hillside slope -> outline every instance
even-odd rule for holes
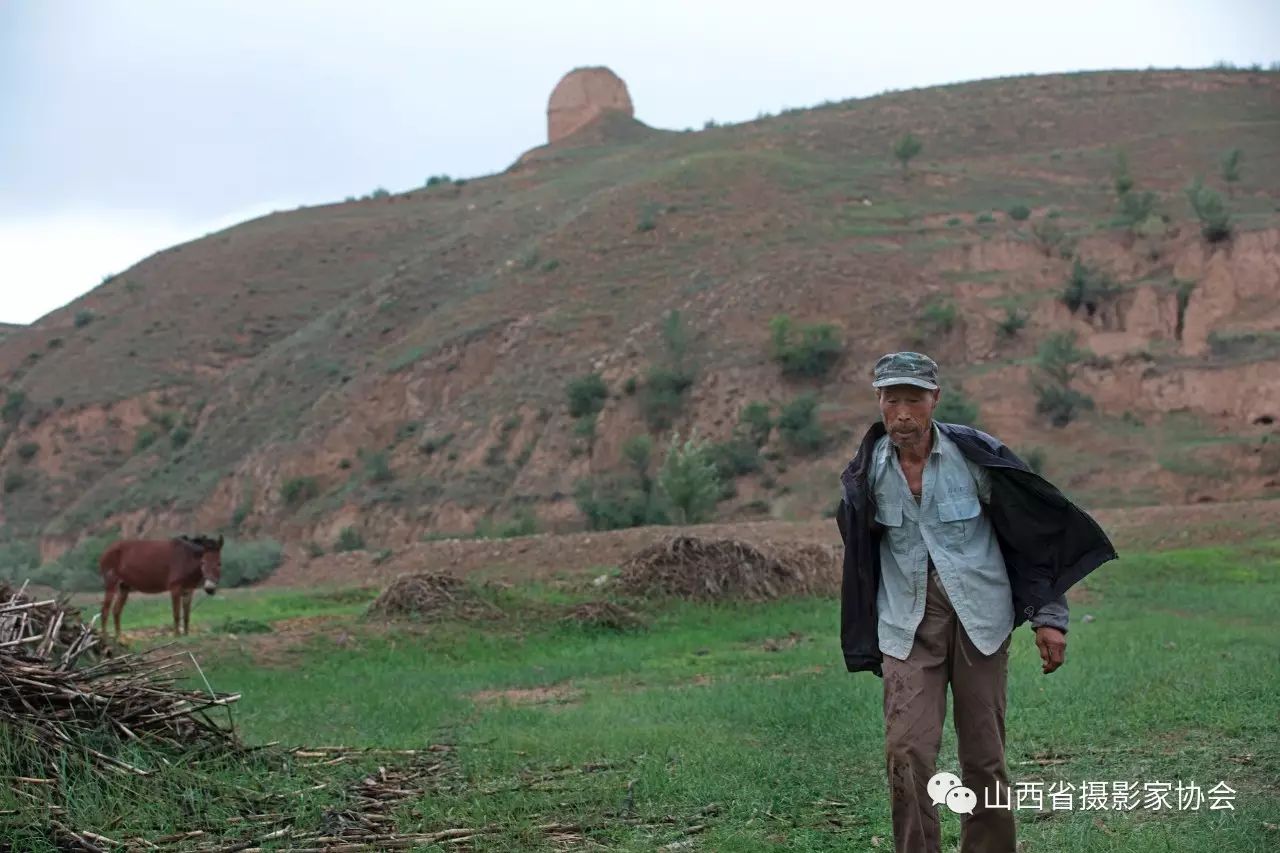
[[[8,537],[39,538],[48,557],[93,531],[118,526],[130,534],[197,526],[329,547],[350,527],[372,547],[392,547],[532,510],[545,528],[581,527],[574,484],[622,469],[626,438],[651,431],[661,448],[671,431],[727,439],[747,402],[785,403],[811,390],[830,440],[815,454],[793,451],[773,433],[762,470],[739,478],[719,517],[809,519],[830,510],[836,474],[874,411],[866,373],[881,351],[910,346],[930,351],[979,408],[979,422],[1025,452],[1038,449],[1050,476],[1095,507],[1280,495],[1280,74],[1243,72],[1125,72],[1008,79],[882,95],[695,133],[653,132],[637,123],[584,129],[577,140],[532,151],[504,174],[373,199],[273,214],[156,254],[31,326],[0,336],[0,385],[5,389],[0,520]],[[1066,330],[1090,353],[1072,382],[1095,406],[1060,430],[1036,414],[1034,353],[1052,335]],[[770,317],[835,324],[845,355],[823,379],[787,379],[770,356]],[[647,371],[664,360],[662,320],[673,309],[687,322],[692,383],[670,428],[651,429],[644,415]],[[1195,175],[1222,189],[1218,163],[1229,148],[1243,150],[1241,179],[1228,195],[1235,236],[1211,245],[1193,221],[1183,190]],[[1156,192],[1155,217],[1132,229],[1118,222],[1112,172],[1123,149],[1138,192]],[[610,390],[590,436],[567,411],[567,382],[597,370]],[[1061,297],[1076,260],[1112,283],[1072,311]],[[905,174],[888,152],[905,131],[919,136],[925,148]]]

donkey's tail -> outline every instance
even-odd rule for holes
[[[120,562],[123,546],[123,542],[116,542],[111,545],[105,550],[100,558],[99,563],[100,571],[104,577],[110,572],[118,570]]]

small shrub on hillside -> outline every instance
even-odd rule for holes
[[[843,346],[837,336],[836,326],[829,324],[811,324],[800,327],[798,340],[793,340],[791,321],[787,315],[779,315],[772,318],[770,322],[773,359],[781,365],[784,375],[792,377],[814,378],[824,376],[838,363],[843,351]]]
[[[923,149],[923,143],[916,137],[908,132],[894,142],[892,151],[894,156],[901,164],[903,178],[906,179],[908,172],[908,166],[910,161],[920,154]]]
[[[27,402],[27,394],[20,389],[14,389],[7,393],[4,405],[0,409],[0,416],[6,424],[15,425],[20,421]]]
[[[627,396],[631,396],[635,394],[637,390],[638,384],[637,378],[633,375],[628,377],[623,384],[623,391]]]
[[[1124,150],[1117,152],[1115,163],[1113,167],[1113,184],[1117,197],[1123,197],[1133,189],[1134,181],[1130,173],[1127,154]]]
[[[88,537],[71,548],[55,561],[40,566],[32,575],[33,582],[45,584],[66,591],[77,591],[100,590],[102,586],[99,563],[102,552],[119,537],[119,530],[113,530]]]
[[[347,527],[340,531],[339,535],[333,549],[335,553],[341,553],[365,549],[365,541],[360,531],[353,527]]]
[[[1221,165],[1221,173],[1222,179],[1228,184],[1229,192],[1240,179],[1240,173],[1239,169],[1243,152],[1238,148],[1232,148],[1224,155]]]
[[[1088,266],[1076,257],[1061,297],[1064,304],[1074,312],[1084,306],[1089,316],[1093,316],[1105,301],[1116,295],[1118,289],[1111,279],[1103,273]]]
[[[79,310],[74,317],[74,324],[76,328],[82,328],[92,323],[95,318],[95,314],[91,311],[87,310]]]
[[[597,373],[592,373],[571,380],[567,387],[567,391],[570,415],[575,418],[595,414],[602,409],[608,394],[607,387],[602,377]]]
[[[684,406],[684,393],[692,386],[693,376],[670,368],[658,366],[649,370],[641,395],[641,407],[647,422],[653,429],[660,430],[669,428]]]
[[[926,340],[945,335],[952,331],[959,315],[955,304],[945,297],[936,297],[931,299],[925,304],[920,317],[920,327],[917,333],[917,339],[922,342]]]
[[[510,519],[504,522],[497,522],[492,519],[483,519],[477,523],[474,536],[481,539],[502,539],[533,535],[538,532],[537,520],[533,513],[527,508],[522,508]]]
[[[1047,418],[1054,427],[1062,427],[1074,420],[1081,412],[1093,408],[1093,400],[1070,386],[1079,363],[1084,362],[1088,354],[1076,347],[1074,333],[1062,332],[1051,336],[1043,342],[1037,354],[1036,362],[1038,375],[1033,382],[1033,388],[1037,396],[1036,412]]]
[[[595,441],[597,419],[594,414],[577,418],[573,427],[573,434],[577,437],[589,442]],[[499,448],[499,458],[501,454],[501,449]],[[489,449],[493,451],[494,447]]]
[[[812,453],[821,449],[826,441],[826,437],[817,419],[817,397],[812,394],[805,394],[786,404],[782,408],[776,424],[785,442],[791,449],[803,453]]]
[[[1091,398],[1075,389],[1047,383],[1036,388],[1037,399],[1036,408],[1037,413],[1047,418],[1054,427],[1064,427],[1084,411],[1093,409],[1094,404]]]
[[[1033,237],[1038,248],[1048,257],[1052,257],[1055,252],[1065,239],[1065,232],[1055,220],[1050,218],[1044,218],[1032,224],[1031,229]]]
[[[235,507],[229,520],[229,525],[232,531],[239,530],[252,512],[253,508],[252,497],[247,494],[236,507]]]
[[[643,483],[647,483],[649,476],[649,470],[652,460],[653,441],[650,436],[641,434],[631,437],[623,444],[622,451],[623,458],[633,470],[639,480]]]
[[[1027,313],[1010,307],[1006,307],[1004,317],[997,324],[998,333],[1005,338],[1015,337],[1025,326],[1028,320]]]
[[[0,582],[8,582],[12,584],[20,584],[29,577],[39,564],[40,560],[39,546],[34,542],[22,540],[0,542]]]
[[[1018,204],[1008,209],[1007,213],[1012,220],[1017,221],[1025,221],[1030,217],[1031,213],[1030,208],[1022,204]]]
[[[957,423],[976,427],[979,417],[979,407],[967,395],[959,384],[955,384],[942,390],[938,403],[933,414],[934,419],[946,423]]]
[[[758,446],[745,436],[735,436],[727,441],[709,445],[707,451],[720,478],[725,481],[730,481],[734,478],[760,470],[761,462]]]
[[[40,447],[38,443],[32,442],[26,442],[18,446],[17,450],[17,454],[20,459],[25,462],[29,462],[38,454]]]
[[[450,177],[446,174],[441,174],[439,175],[433,175],[427,178],[424,186],[433,187],[443,184],[451,183]]]
[[[369,199],[385,199],[390,197],[390,192],[384,188],[378,187],[369,194]]]
[[[1148,191],[1130,191],[1119,198],[1120,206],[1119,220],[1120,224],[1133,228],[1141,226],[1154,216],[1155,208],[1158,199],[1155,193]]]
[[[588,528],[595,530],[619,529],[645,525],[669,523],[669,517],[654,489],[647,490],[633,478],[610,478],[601,480],[582,480],[575,486],[575,501],[586,519]]]
[[[426,455],[430,456],[447,445],[452,441],[454,434],[451,432],[441,436],[428,436],[423,439],[419,446],[419,450]]]
[[[1025,461],[1030,469],[1037,474],[1043,474],[1046,462],[1046,453],[1041,447],[1032,447],[1021,458]]]
[[[172,449],[180,449],[188,443],[192,434],[191,430],[186,424],[180,424],[171,431],[169,436]]]
[[[315,477],[303,476],[288,479],[284,482],[281,489],[281,494],[284,501],[289,507],[297,507],[318,496],[319,492],[319,483]]]
[[[962,224],[962,220],[958,217],[952,217],[947,220],[946,225],[953,227],[958,226]]]
[[[1211,243],[1224,241],[1232,235],[1231,217],[1220,194],[1205,185],[1198,179],[1187,189],[1187,196],[1194,212],[1199,220],[1203,237]]]
[[[674,517],[677,523],[695,524],[708,520],[722,492],[722,484],[714,463],[706,445],[692,437],[681,444],[677,434],[672,440],[658,479],[659,486],[673,510]]]
[[[762,447],[767,443],[774,424],[769,404],[764,402],[753,401],[743,408],[740,415],[739,426],[756,448]]]
[[[377,484],[389,482],[394,479],[394,474],[390,466],[387,452],[383,450],[361,453],[365,477],[368,482]]]
[[[227,541],[222,550],[222,585],[228,587],[236,587],[254,584],[266,579],[280,566],[283,558],[283,547],[275,540],[257,540],[253,541]]]
[[[147,425],[138,430],[135,436],[134,451],[139,452],[143,451],[152,446],[159,437],[160,433],[158,429],[151,425]]]

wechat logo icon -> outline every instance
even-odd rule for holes
[[[934,775],[927,783],[927,789],[934,806],[944,804],[953,812],[959,814],[972,814],[976,805],[976,795],[971,789],[963,786],[959,777],[952,773],[946,772],[941,772]]]

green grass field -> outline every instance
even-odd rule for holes
[[[732,851],[892,849],[883,767],[880,681],[869,674],[848,675],[838,659],[836,602],[804,598],[752,605],[648,605],[646,630],[618,633],[563,624],[551,617],[555,605],[587,593],[518,587],[493,595],[508,616],[495,622],[382,628],[358,620],[364,595],[251,590],[203,604],[195,614],[197,633],[183,642],[199,651],[205,672],[217,689],[243,693],[236,722],[249,742],[415,748],[446,742],[457,748],[447,777],[396,811],[399,831],[485,828],[472,850],[554,850],[553,832],[568,832],[601,848],[640,851],[690,839],[689,849]],[[1280,542],[1126,556],[1087,579],[1074,606],[1067,666],[1051,676],[1041,675],[1030,629],[1020,628],[1011,649],[1007,753],[1013,782],[1196,782],[1206,790],[1223,780],[1236,792],[1233,810],[1098,811],[1050,811],[1019,810],[1019,833],[1030,851],[1263,851],[1280,847],[1280,666],[1274,612],[1280,597]],[[127,797],[86,784],[69,804],[76,824],[127,837],[129,826],[190,828],[192,818],[176,804],[198,791],[212,803],[210,827],[235,840],[233,784],[283,791],[300,790],[316,771],[251,762],[212,769],[168,768],[165,795]],[[297,616],[326,617],[314,634],[264,647],[262,638],[213,630],[225,617],[269,622]],[[314,821],[342,795],[319,790],[296,803]],[[157,601],[137,608],[125,625],[162,624],[168,616]],[[947,727],[939,769],[956,769],[954,734]],[[958,844],[959,817],[943,816],[944,849]],[[359,766],[329,770],[332,790],[359,775]]]

